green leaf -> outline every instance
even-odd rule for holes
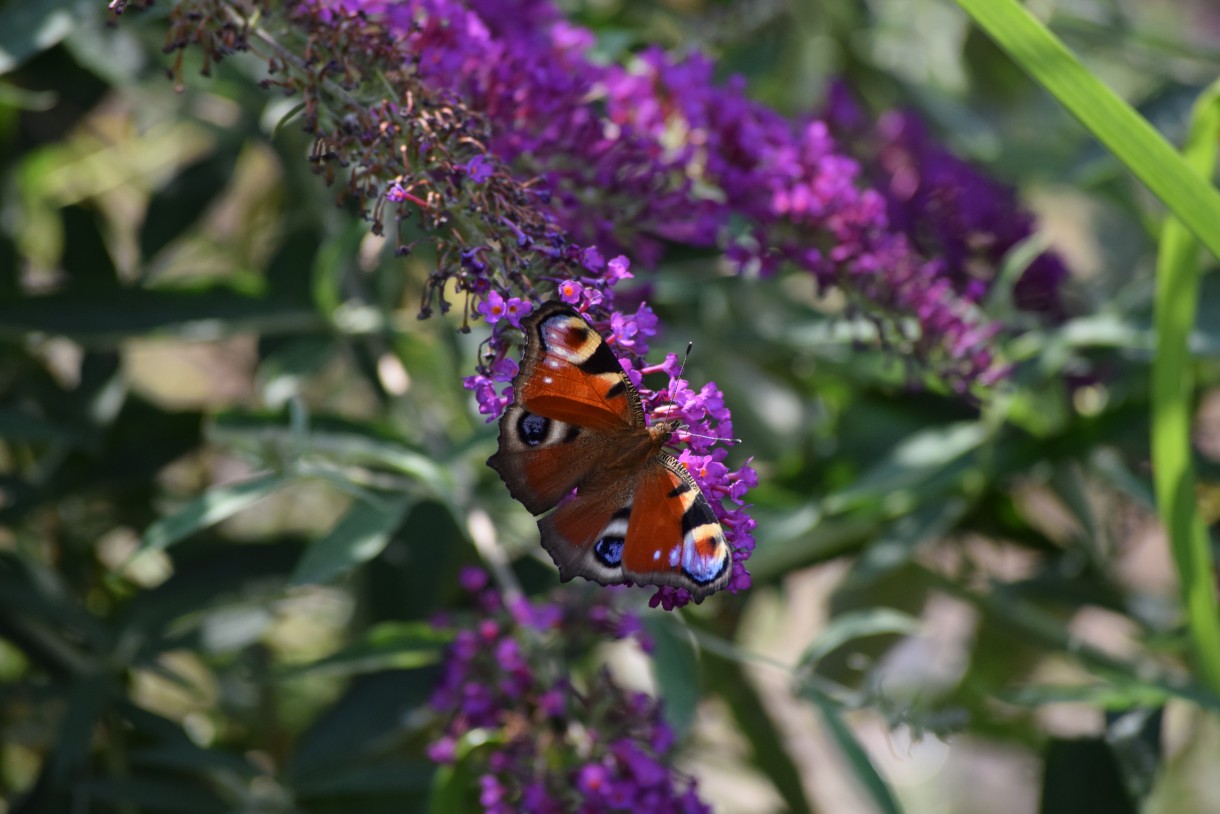
[[[323,324],[315,313],[296,306],[244,295],[222,287],[198,290],[165,290],[123,289],[102,293],[67,293],[28,297],[0,302],[0,338],[20,341],[32,334],[65,335],[91,347],[110,347],[130,337],[160,332],[172,333],[195,340],[213,340],[252,330],[268,333],[283,333],[322,328]]]
[[[752,683],[745,674],[741,666],[742,657],[737,654],[721,653],[703,646],[703,664],[707,674],[709,689],[722,696],[732,712],[737,730],[750,743],[752,764],[766,775],[792,812],[809,812],[813,810],[806,796],[801,780],[801,771],[785,746],[783,736]],[[699,636],[700,645],[705,643],[704,636]]]
[[[857,588],[873,583],[907,564],[921,546],[943,538],[960,522],[972,505],[970,501],[952,496],[942,502],[934,502],[921,506],[910,514],[899,518],[879,529],[849,573],[844,587]]]
[[[666,721],[681,738],[688,731],[694,720],[701,689],[701,681],[697,653],[691,631],[674,619],[653,614],[645,618],[644,626],[655,643],[652,661],[652,671],[658,687],[658,695],[663,701],[663,711]]]
[[[883,814],[901,814],[902,810],[891,790],[878,772],[850,729],[841,717],[839,707],[826,696],[812,687],[807,686],[802,689],[802,696],[813,703],[820,713],[832,738],[844,756],[856,779]]]
[[[452,502],[456,489],[450,467],[441,465],[431,457],[411,447],[400,438],[380,427],[356,422],[313,416],[303,432],[288,425],[282,414],[259,414],[232,412],[218,415],[209,434],[216,442],[251,449],[275,447],[285,451],[284,456],[298,457],[308,454],[319,455],[341,463],[382,468],[411,478],[423,493],[436,495],[441,501]]]
[[[915,432],[895,446],[886,458],[865,473],[850,487],[828,496],[824,502],[827,512],[839,512],[862,504],[882,503],[891,514],[900,513],[921,502],[919,498],[930,490],[956,481],[970,466],[969,456],[989,438],[989,429],[980,422],[960,422]]]
[[[385,622],[370,628],[359,641],[326,658],[285,671],[284,677],[295,677],[318,674],[344,676],[394,669],[414,669],[437,662],[444,648],[452,639],[451,634],[428,623],[418,622]]]
[[[310,544],[295,570],[292,581],[294,585],[326,582],[372,559],[382,551],[414,501],[406,496],[394,500],[390,499],[378,503],[356,500],[345,514],[326,535]]]
[[[9,73],[33,56],[54,46],[70,33],[74,27],[76,15],[81,11],[76,0],[23,0],[7,4],[0,11],[0,74]]]
[[[798,663],[802,668],[811,669],[825,656],[852,640],[863,637],[887,634],[914,635],[920,631],[921,624],[918,618],[891,608],[881,607],[867,610],[850,612],[834,618],[807,647]]]
[[[293,482],[293,478],[275,473],[269,473],[242,482],[216,487],[209,490],[173,515],[156,521],[147,528],[135,556],[147,551],[164,549],[201,530],[224,520],[278,491]]]
[[[1220,195],[1205,179],[1211,176],[1197,173],[1148,122],[1089,71],[1050,31],[1016,0],[956,0],[973,19],[1025,71],[1052,94],[1067,109],[1174,213],[1216,258],[1220,258]]]
[[[1178,220],[1171,217],[1164,224],[1158,257],[1155,314],[1157,345],[1152,384],[1152,466],[1159,513],[1167,529],[1181,585],[1181,593],[1193,641],[1195,662],[1205,682],[1215,691],[1220,691],[1220,609],[1216,598],[1215,571],[1208,534],[1197,506],[1191,442],[1194,383],[1187,342],[1197,314],[1200,270],[1197,243],[1183,227],[1187,217],[1175,210]],[[1195,106],[1187,150],[1188,167],[1200,178],[1210,178],[1216,163],[1216,135],[1220,130],[1220,82],[1214,83]],[[1220,233],[1219,220],[1212,222],[1212,234]]]
[[[471,814],[482,809],[478,802],[478,780],[474,775],[471,756],[485,745],[501,743],[501,735],[482,729],[474,729],[463,734],[455,744],[455,760],[452,764],[440,766],[436,771],[431,791],[428,811],[432,814]]]
[[[1163,688],[1141,683],[1125,684],[1092,683],[1083,685],[1034,685],[1016,688],[999,693],[1000,699],[1011,704],[1034,707],[1050,704],[1077,703],[1108,710],[1124,711],[1137,707],[1153,707],[1163,705],[1173,694]]]

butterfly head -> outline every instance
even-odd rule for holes
[[[682,425],[682,421],[675,419],[664,419],[666,420],[655,421],[648,427],[648,431],[654,442],[659,446],[669,442],[672,437]]]

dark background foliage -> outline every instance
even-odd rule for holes
[[[165,78],[163,8],[114,26],[102,5],[43,2],[0,10],[0,137],[4,184],[0,238],[0,796],[0,811],[414,811],[450,798],[426,757],[426,705],[443,639],[430,620],[465,605],[457,570],[502,550],[532,593],[557,583],[531,523],[484,463],[496,440],[462,387],[481,339],[442,317],[415,320],[426,261],[394,258],[310,171],[307,137],[280,121],[295,102],[260,90],[263,64],[240,54],[201,77],[189,51],[181,90]],[[653,659],[614,650],[609,660],[627,676],[657,688],[686,743],[683,762],[718,811],[870,811],[888,798],[908,812],[1214,811],[1219,699],[1196,683],[1188,663],[1171,560],[1153,510],[1148,451],[1152,273],[1158,207],[1123,171],[949,4],[927,0],[838,3],[651,3],[626,1],[573,7],[610,55],[650,42],[711,50],[723,74],[745,73],[752,95],[790,114],[817,108],[832,77],[845,76],[872,110],[914,108],[942,143],[1017,189],[1071,269],[1063,324],[1029,322],[1005,347],[1015,378],[983,404],[911,386],[908,368],[867,343],[833,297],[815,297],[807,275],[755,280],[709,275],[706,256],[671,256],[654,281],[664,351],[696,340],[687,378],[721,385],[743,443],[733,454],[757,459],[755,588],[670,617],[649,613]],[[1216,71],[1215,20],[1203,3],[1060,3],[1049,22],[1094,69],[1172,138],[1181,133],[1189,104]],[[1196,439],[1203,505],[1215,507],[1220,481],[1220,299],[1208,276],[1192,348],[1199,383]]]

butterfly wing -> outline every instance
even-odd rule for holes
[[[645,423],[640,399],[618,360],[600,335],[572,308],[562,303],[550,302],[522,321],[526,342],[521,369],[514,381],[515,400],[530,412],[580,427],[607,432],[643,427]]]
[[[698,600],[728,584],[732,556],[710,505],[684,466],[672,456],[656,450],[661,441],[647,429],[639,396],[606,342],[575,310],[561,303],[548,303],[522,321],[526,342],[521,367],[513,382],[515,400],[500,420],[499,450],[487,462],[499,473],[513,496],[535,515],[559,507],[538,521],[543,545],[557,565],[564,581],[580,576],[605,584],[631,582],[685,587]]]
[[[652,457],[631,480],[606,483],[603,489],[583,491],[560,504],[556,511],[538,521],[543,544],[559,568],[563,581],[580,576],[605,584],[629,582],[686,588],[697,601],[727,585],[731,572],[731,552],[710,504],[682,463],[663,451]]]
[[[487,462],[502,478],[514,498],[519,501],[533,514],[539,514],[553,507],[587,477],[599,460],[597,452],[605,442],[605,435],[533,413],[514,403],[507,410],[500,422],[499,450]]]
[[[698,600],[726,586],[731,574],[731,553],[721,526],[704,494],[682,463],[666,452],[659,452],[652,460],[637,484],[623,548],[622,565],[625,576],[632,581],[685,588]]]
[[[640,399],[616,357],[599,334],[575,310],[563,303],[548,303],[522,321],[526,342],[520,369],[513,381],[514,401],[500,420],[499,449],[487,462],[501,476],[513,496],[535,515],[550,509],[589,475],[616,434],[628,433],[645,425]]]

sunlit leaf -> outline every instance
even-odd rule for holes
[[[268,473],[251,479],[210,489],[172,515],[156,521],[146,529],[141,542],[140,551],[164,549],[201,530],[220,522],[249,507],[283,488],[292,482],[292,478],[274,473]]]
[[[376,503],[360,500],[354,501],[350,509],[326,535],[310,544],[293,574],[293,583],[298,585],[325,582],[347,572],[378,555],[399,525],[413,501],[409,498],[401,497]]]

